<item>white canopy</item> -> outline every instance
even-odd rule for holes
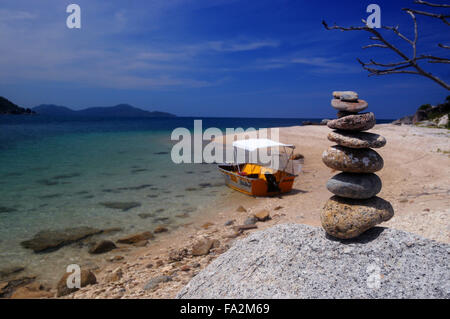
[[[233,147],[235,147],[243,149],[251,152],[261,148],[280,147],[296,148],[295,147],[295,146],[291,144],[285,144],[281,143],[268,139],[243,139],[245,140],[241,140],[235,141],[233,143]]]

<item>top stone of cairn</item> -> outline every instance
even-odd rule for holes
[[[354,102],[358,101],[358,95],[356,92],[352,91],[334,91],[333,94],[333,98],[342,100],[343,101]]]

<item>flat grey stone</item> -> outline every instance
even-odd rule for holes
[[[376,227],[369,230],[356,239],[346,240],[331,240],[322,228],[296,224],[281,224],[268,229],[250,234],[247,238],[237,241],[228,251],[221,255],[195,277],[178,293],[177,298],[446,298],[450,298],[450,278],[449,263],[450,245],[430,240],[399,230]]]
[[[362,173],[341,173],[336,175],[329,179],[326,185],[327,189],[334,194],[342,197],[356,199],[366,199],[374,196],[380,192],[382,187],[382,183],[380,178],[376,174],[370,173],[366,174]]]

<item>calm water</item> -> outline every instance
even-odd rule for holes
[[[164,224],[171,228],[185,222],[230,192],[223,184],[222,179],[214,165],[202,164],[173,164],[170,157],[171,146],[170,133],[176,127],[193,128],[193,118],[104,120],[80,119],[63,121],[39,116],[0,116],[0,270],[13,266],[25,266],[28,272],[38,275],[41,269],[47,270],[40,276],[50,280],[61,273],[49,274],[49,267],[60,268],[71,262],[79,262],[80,258],[90,258],[86,250],[71,246],[46,254],[36,254],[20,246],[20,242],[31,238],[40,230],[56,230],[80,226],[88,226],[101,229],[119,227],[123,229],[117,236],[152,229],[155,225]],[[255,128],[298,125],[302,120],[266,119],[203,119],[203,126]],[[104,207],[103,202],[137,202],[140,206],[125,211]]]
[[[59,277],[65,265],[95,258],[87,254],[87,249],[74,245],[46,254],[36,254],[20,246],[20,242],[31,238],[40,230],[56,230],[80,226],[88,226],[102,229],[116,227],[123,228],[116,236],[152,229],[156,225],[163,224],[173,228],[200,213],[230,193],[214,165],[202,164],[173,164],[170,157],[171,146],[170,133],[176,127],[193,128],[194,118],[97,120],[81,119],[63,121],[39,116],[2,116],[0,123],[0,270],[12,266],[25,266],[27,272],[40,275],[41,280],[52,280]],[[222,119],[209,118],[203,120],[203,127],[257,128],[301,125],[302,119]],[[104,207],[103,202],[137,202],[140,206],[125,211]]]

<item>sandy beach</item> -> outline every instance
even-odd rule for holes
[[[227,250],[237,240],[253,232],[283,223],[300,223],[320,227],[320,212],[325,202],[332,194],[328,192],[325,186],[326,182],[335,173],[321,162],[321,155],[324,149],[333,144],[326,137],[330,129],[325,126],[284,127],[280,129],[280,142],[296,144],[296,152],[305,156],[303,170],[295,181],[293,193],[273,198],[255,198],[237,193],[210,211],[204,212],[201,218],[194,223],[188,223],[169,233],[159,234],[156,241],[150,241],[146,247],[130,249],[122,246],[104,255],[105,262],[100,265],[91,265],[90,268],[97,278],[97,284],[88,286],[62,298],[173,298],[182,287],[194,276],[219,255]],[[449,131],[444,129],[422,128],[411,126],[397,126],[389,124],[376,125],[372,131],[387,137],[387,146],[379,150],[386,164],[379,175],[383,182],[383,187],[379,196],[389,201],[395,209],[395,216],[388,222],[380,226],[403,230],[441,242],[450,243],[450,179]],[[242,224],[250,216],[264,209],[269,211],[271,219],[264,222],[257,222],[257,228],[238,232],[232,227]],[[50,287],[44,293],[32,288],[23,287],[18,289],[12,297],[49,297],[56,293],[55,287]],[[198,256],[192,256],[192,248],[195,243],[204,240],[211,240],[212,246],[208,253]],[[238,209],[239,205],[246,209]]]

